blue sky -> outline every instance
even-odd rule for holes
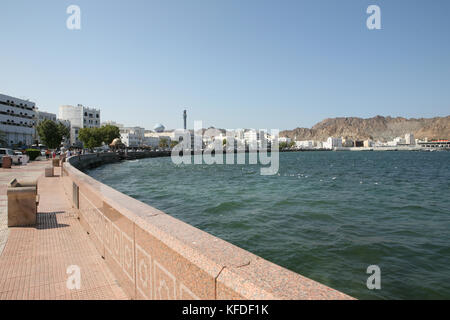
[[[147,0],[112,1],[96,0],[47,1],[1,0],[0,5],[0,93],[31,99],[43,110],[56,113],[61,104],[80,104],[101,108],[102,119],[151,128],[159,121],[169,128],[182,127],[182,110],[188,108],[188,126],[193,127],[193,120],[202,120],[205,127],[286,129],[311,126],[325,118],[341,116],[371,117],[376,115],[414,117],[428,117],[450,115],[450,1],[443,0],[423,1],[416,0],[376,1],[353,0],[335,1],[178,0],[151,1]],[[66,9],[71,3],[81,7],[81,30],[71,31],[66,28]],[[382,30],[368,30],[366,26],[366,9],[371,3],[380,6]]]

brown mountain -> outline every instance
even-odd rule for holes
[[[280,131],[280,136],[285,136],[299,140],[311,140],[324,141],[329,137],[341,137],[361,140],[370,139],[383,141],[387,141],[399,136],[403,137],[407,133],[413,133],[416,138],[422,139],[426,138],[431,139],[446,139],[450,138],[450,116],[445,117],[425,118],[416,119],[414,118],[408,119],[400,117],[393,118],[391,117],[376,116],[376,117],[364,119],[355,117],[335,118],[326,119],[314,125],[311,129],[305,128],[298,128],[291,130]]]

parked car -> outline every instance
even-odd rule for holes
[[[14,151],[14,155],[12,155],[12,160],[13,164],[19,165],[28,163],[29,159],[29,156],[19,151]]]
[[[13,157],[14,153],[12,149],[4,148],[0,148],[0,165],[1,165],[3,160],[3,156],[8,156]]]

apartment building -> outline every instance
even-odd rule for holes
[[[66,105],[60,106],[59,111],[58,119],[68,121],[70,124],[70,145],[75,146],[80,146],[81,144],[78,138],[79,130],[83,128],[99,128],[101,123],[100,118],[100,110],[98,109],[86,107],[80,104],[76,105],[78,106]]]
[[[121,141],[128,147],[138,147],[143,145],[144,144],[145,132],[145,128],[139,127],[120,127],[120,129]]]
[[[30,101],[17,98],[6,95],[0,94],[0,131],[4,134],[3,138],[8,146],[19,145],[24,145],[29,146],[34,143],[36,118],[36,110],[35,103]]]

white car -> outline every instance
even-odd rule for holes
[[[12,159],[12,163],[17,165],[24,164],[28,163],[29,159],[29,156],[21,153],[20,151],[14,151],[11,149],[4,148],[0,148],[0,163],[1,165],[3,156],[10,156]]]
[[[29,159],[29,156],[19,151],[14,151],[14,155],[12,155],[12,160],[13,164],[15,164],[19,165],[28,163]]]

